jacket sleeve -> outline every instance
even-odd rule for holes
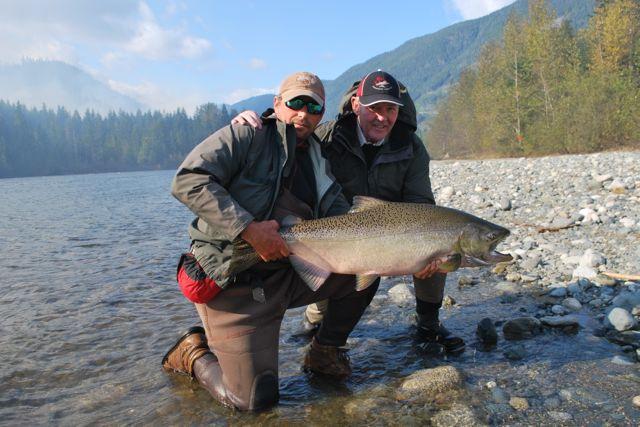
[[[241,233],[254,219],[252,215],[232,198],[227,189],[231,181],[240,170],[245,161],[247,153],[253,138],[254,130],[249,126],[232,125],[221,129],[207,138],[192,150],[180,166],[172,182],[172,195],[185,205],[196,215],[218,231],[221,235],[231,241]]]
[[[334,186],[336,187],[338,193],[326,213],[327,217],[345,214],[350,210],[351,206],[348,202],[345,196],[343,195],[341,186],[335,182]]]
[[[435,199],[431,188],[431,184],[429,176],[429,165],[430,159],[425,147],[420,138],[414,135],[413,148],[415,154],[407,171],[402,191],[402,199],[404,202],[419,203],[424,203],[435,204]]]

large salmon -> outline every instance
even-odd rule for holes
[[[420,271],[436,258],[442,259],[441,270],[452,271],[458,268],[488,265],[512,260],[512,256],[494,251],[497,244],[509,235],[510,230],[459,210],[426,204],[388,202],[369,197],[356,196],[350,213],[337,216],[305,221],[287,221],[279,231],[291,251],[289,259],[294,269],[314,291],[320,287],[331,273],[354,274],[357,280],[357,289],[365,289],[379,276],[405,275]],[[220,277],[236,274],[261,261],[257,253],[244,241],[236,243],[232,258],[219,269],[216,275]]]

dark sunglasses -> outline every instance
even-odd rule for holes
[[[284,103],[289,108],[295,111],[299,111],[306,105],[307,109],[307,113],[313,115],[317,115],[322,114],[324,109],[322,105],[319,104],[314,101],[305,101],[300,98],[295,98]]]

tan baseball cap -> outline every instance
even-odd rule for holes
[[[324,105],[325,93],[323,85],[319,77],[314,74],[307,72],[297,72],[286,77],[280,85],[279,94],[283,101],[285,102],[300,96],[306,96],[310,97],[322,106]]]

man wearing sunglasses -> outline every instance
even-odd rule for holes
[[[323,123],[314,131],[322,141],[323,155],[329,160],[332,172],[343,188],[344,193],[350,203],[355,195],[370,196],[390,201],[435,204],[429,177],[429,157],[422,142],[415,134],[417,127],[415,106],[407,90],[388,73],[378,70],[367,75],[348,90],[343,98],[337,120]],[[416,302],[418,338],[423,348],[428,352],[458,354],[465,350],[464,341],[447,330],[439,321],[439,312],[442,304],[446,275],[430,265],[414,275]],[[305,328],[311,335],[317,328],[325,316],[326,302],[308,306],[304,319]],[[258,127],[262,125],[260,119],[254,112],[245,111],[233,119],[232,123],[242,123]],[[371,286],[378,286],[378,281]]]
[[[316,292],[312,292],[284,258],[290,254],[287,245],[277,232],[282,218],[291,215],[306,219],[343,214],[350,209],[340,187],[328,173],[329,168],[321,154],[319,142],[313,133],[324,112],[324,88],[318,77],[310,73],[300,72],[287,77],[282,83],[273,104],[273,112],[265,118],[260,130],[247,126],[232,125],[216,132],[195,147],[179,168],[172,185],[172,194],[197,215],[189,229],[193,266],[192,279],[204,279],[199,285],[217,287],[214,296],[191,295],[204,326],[190,328],[162,359],[164,369],[189,374],[223,404],[243,410],[261,410],[278,402],[278,347],[280,326],[286,309],[303,306],[322,300],[329,300],[324,319],[305,358],[305,368],[316,373],[345,378],[351,373],[349,361],[342,347],[375,293],[375,287],[356,292],[354,276],[333,274]],[[265,262],[227,280],[219,280],[215,270],[231,257],[234,245],[242,240],[251,245]]]

